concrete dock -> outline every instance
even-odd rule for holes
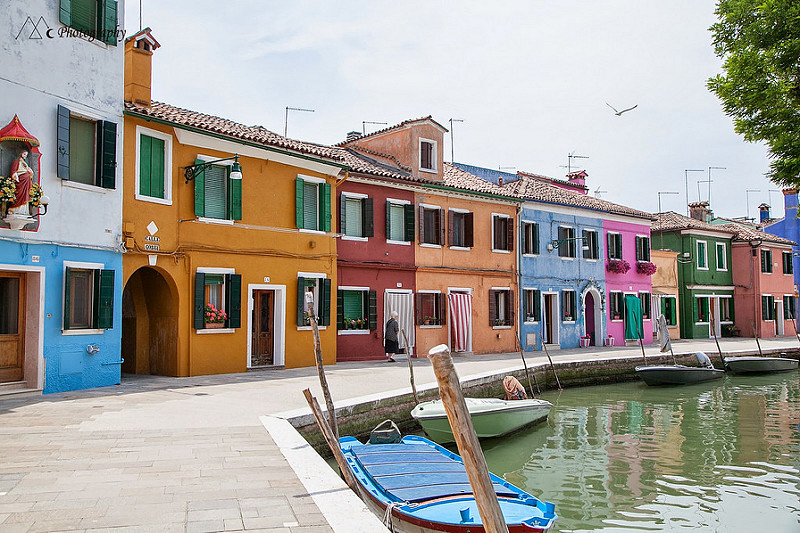
[[[120,386],[49,395],[0,395],[0,529],[4,532],[65,531],[257,531],[295,533],[385,531],[379,520],[367,511],[291,424],[302,426],[308,410],[301,391],[308,387],[324,406],[315,368],[305,368],[189,378],[125,376]],[[374,411],[404,408],[410,393],[407,363],[399,362],[341,363],[325,369],[337,411],[343,410],[346,434],[348,412],[353,420],[359,418],[359,405]],[[606,368],[617,368],[617,380],[630,378],[630,367],[643,362],[639,346],[607,348],[585,348],[550,352],[566,391],[578,383],[613,380]],[[454,357],[455,366],[461,380],[484,388],[511,372],[518,375],[523,367],[518,353]],[[435,393],[435,378],[427,358],[413,359],[417,387],[424,395]],[[760,340],[764,354],[790,353],[796,358],[800,342],[794,337]],[[673,342],[676,354],[708,353],[718,365],[714,340]],[[755,339],[719,339],[726,355],[757,353]],[[526,352],[527,366],[543,378],[550,372],[544,352]],[[648,363],[667,361],[655,346],[646,346]]]

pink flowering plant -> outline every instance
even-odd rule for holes
[[[205,315],[204,319],[205,323],[224,323],[227,319],[227,315],[224,310],[218,309],[212,304],[207,304],[205,307]]]
[[[627,273],[631,269],[630,264],[626,261],[622,259],[610,259],[607,264],[607,270],[614,273],[623,274]]]
[[[637,271],[639,274],[643,274],[651,276],[657,271],[657,267],[654,263],[647,261],[638,261],[637,264]]]

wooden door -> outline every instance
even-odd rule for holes
[[[275,325],[274,314],[274,307],[275,293],[271,290],[259,290],[253,292],[252,339],[251,367],[270,365],[274,364],[274,329]]]
[[[25,315],[24,311],[25,299],[25,277],[24,273],[0,272],[0,382],[11,382],[23,380],[24,345],[25,341]]]

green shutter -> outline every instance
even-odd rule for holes
[[[522,298],[521,304],[521,308],[522,322],[526,321],[528,314],[528,301],[527,294],[531,291],[524,290],[524,288],[521,292]]]
[[[211,165],[205,171],[205,182],[204,186],[205,192],[205,216],[210,218],[221,219],[227,219],[229,214],[228,210],[227,185],[227,167],[215,165]]]
[[[241,328],[241,275],[237,274],[226,274],[226,297],[228,320],[227,328]]]
[[[320,185],[320,193],[322,196],[320,204],[321,208],[321,219],[319,229],[327,232],[331,232],[331,218],[332,214],[331,203],[331,185],[327,182]]]
[[[295,182],[296,202],[296,228],[304,228],[304,180],[300,178],[296,178]]]
[[[533,300],[534,308],[533,312],[534,316],[534,320],[538,322],[541,318],[541,294],[539,290],[534,290],[534,302]]]
[[[405,234],[405,241],[414,242],[415,230],[415,209],[413,204],[407,204],[403,206],[404,212]]]
[[[344,308],[344,291],[340,290],[337,290],[337,311],[336,315],[337,319],[337,329],[341,330],[344,329],[344,317],[345,313]]]
[[[141,134],[139,138],[139,195],[151,196],[151,177],[152,169],[151,165],[152,153],[152,145],[153,137]]]
[[[348,234],[347,233],[347,227],[346,223],[347,219],[347,212],[346,208],[347,198],[344,194],[340,194],[340,207],[339,211],[340,219],[339,232],[344,235]]]
[[[194,201],[195,215],[199,217],[205,216],[205,171],[201,171],[194,176]],[[203,160],[197,159],[195,161],[195,165],[202,164]]]
[[[95,30],[99,28],[98,21],[97,4],[97,0],[71,0],[71,21],[69,25],[74,28],[88,34],[93,34]]]
[[[66,266],[65,271],[64,288],[65,286],[64,299],[63,324],[63,329],[66,330],[70,329],[70,312],[71,296],[72,269]]]
[[[67,26],[71,26],[72,21],[71,16],[71,8],[72,0],[60,0],[59,13],[59,22]]]
[[[165,199],[165,154],[166,144],[164,140],[150,137],[151,150],[150,163],[150,197]]]
[[[330,325],[331,288],[331,280],[327,278],[323,280],[322,287],[322,295],[320,299],[322,307],[320,311],[321,319],[321,325],[328,326]]]
[[[386,200],[386,218],[385,223],[386,229],[386,233],[385,237],[387,241],[392,239],[391,227],[392,229],[391,220],[391,209],[392,203]]]
[[[117,0],[103,0],[102,4],[102,18],[103,42],[112,46],[116,46],[117,42],[116,30],[117,28]]]
[[[369,198],[362,199],[362,237],[374,237],[374,214],[373,199]]]
[[[115,189],[116,163],[116,123],[101,120],[98,124],[98,132],[101,132],[101,143],[99,149],[99,158],[100,164],[98,170],[100,178],[99,185],[105,189]]]
[[[301,277],[298,277],[297,290],[297,309],[296,307],[297,314],[296,318],[297,326],[305,326],[304,312],[305,304],[305,278]]]
[[[194,304],[194,329],[204,329],[205,325],[204,319],[205,307],[205,274],[198,272],[195,277]]]
[[[231,167],[227,167],[228,209],[228,220],[242,220],[242,179],[230,179]]]
[[[114,290],[115,270],[97,270],[95,273],[95,328],[100,329],[113,329],[114,294]]]
[[[355,318],[364,318],[364,306],[363,295],[361,291],[347,290],[349,291],[339,291],[343,293],[343,310],[344,316],[352,319]]]
[[[57,111],[57,177],[66,180],[70,180],[70,163],[69,159],[70,149],[70,112],[68,108],[59,105]],[[62,13],[65,2],[69,7],[69,0],[62,0]]]
[[[378,328],[377,309],[377,294],[375,290],[370,290],[368,296],[368,311],[369,329],[374,330]]]

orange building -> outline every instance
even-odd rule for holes
[[[337,149],[290,140],[264,129],[151,101],[151,58],[159,45],[147,28],[126,40],[125,59],[124,179],[123,228],[125,242],[122,340],[123,372],[183,376],[244,371],[248,368],[270,366],[300,367],[314,365],[312,339],[303,294],[310,290],[314,295],[315,314],[320,319],[324,362],[335,363],[335,328],[331,328],[331,292],[336,286],[336,246],[331,227],[335,206],[332,200],[338,175],[344,167]]]

